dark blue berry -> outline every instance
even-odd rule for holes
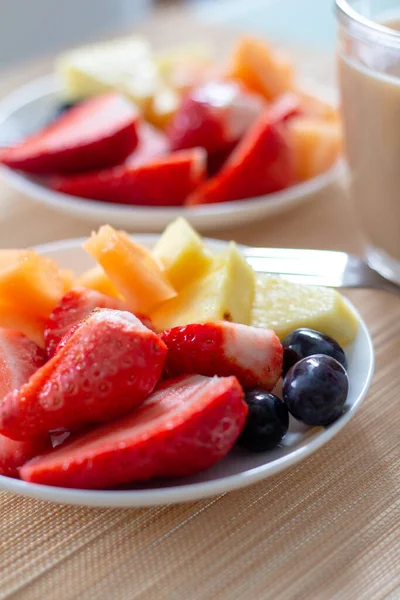
[[[283,399],[291,414],[297,419],[310,426],[322,426],[330,424],[342,414],[348,391],[348,378],[345,368],[336,360],[329,356],[319,354],[300,360],[290,369],[284,379],[283,386]]]
[[[251,390],[246,393],[245,397],[249,410],[245,426],[238,440],[239,445],[249,450],[256,452],[270,450],[274,449],[279,443],[287,432],[289,424],[289,416],[287,407],[276,395],[259,390]]]
[[[282,343],[284,351],[283,372],[284,376],[295,363],[304,358],[317,354],[322,354],[330,356],[336,360],[347,369],[347,359],[344,351],[338,343],[331,337],[314,330],[306,328],[300,328],[295,330],[286,336]]]
[[[54,118],[55,120],[68,111],[76,106],[80,103],[80,101],[70,102],[65,101],[58,104],[54,112]]]

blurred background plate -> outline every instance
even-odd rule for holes
[[[29,197],[60,212],[66,213],[94,223],[108,223],[117,227],[123,227],[138,231],[160,231],[173,219],[181,215],[200,230],[216,230],[226,227],[253,221],[283,212],[314,197],[336,182],[341,177],[343,170],[343,163],[339,160],[330,170],[312,179],[274,194],[239,201],[199,206],[191,208],[179,207],[170,207],[166,208],[130,206],[87,200],[59,193],[49,189],[39,181],[22,173],[2,167],[1,172],[4,178],[11,187]],[[54,76],[47,76],[31,82],[12,93],[0,103],[0,146],[5,146],[16,142],[28,134],[40,128],[51,120],[59,103],[58,85]],[[304,87],[318,97],[335,104],[335,94],[331,89],[306,82]]]

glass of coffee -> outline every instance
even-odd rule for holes
[[[400,284],[400,0],[336,0],[338,27],[338,69],[344,125],[346,151],[349,167],[350,187],[356,210],[366,237],[366,253],[369,264],[386,277]]]

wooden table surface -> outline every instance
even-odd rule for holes
[[[107,511],[53,506],[0,492],[0,598],[37,599],[101,598],[121,600],[125,598],[208,600],[212,598],[351,599],[400,598],[399,498],[400,486],[399,440],[400,436],[400,298],[383,292],[366,290],[348,292],[372,331],[376,354],[376,374],[367,400],[352,422],[325,448],[296,468],[246,490],[225,495],[218,499],[162,509]],[[357,218],[342,185],[336,185],[321,196],[281,216],[239,228],[222,230],[217,237],[255,245],[338,249],[362,254],[362,241]],[[89,234],[92,225],[49,210],[14,192],[0,180],[0,246],[18,247]],[[140,28],[160,47],[171,42],[210,38],[225,51],[236,34],[193,21],[183,9],[170,9],[155,15]],[[328,84],[333,82],[333,58],[296,49],[295,57],[302,74]],[[51,58],[0,74],[0,98],[17,86],[51,69]],[[128,568],[136,584],[121,569],[121,564]],[[278,516],[284,508],[286,521]]]

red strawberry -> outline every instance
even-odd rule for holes
[[[233,446],[243,428],[248,411],[240,385],[234,377],[212,379],[197,375],[164,382],[136,411],[118,420],[97,428],[66,443],[50,453],[29,462],[21,469],[21,477],[26,481],[66,487],[85,488],[103,488],[136,481],[147,480],[154,477],[174,477],[191,475],[210,467],[225,456]]]
[[[187,197],[203,181],[206,167],[206,158],[204,150],[200,148],[173,153],[144,164],[129,164],[121,165],[112,169],[69,177],[58,177],[52,183],[53,188],[63,193],[95,200],[134,205],[157,206],[175,206],[182,205]]]
[[[283,351],[281,343],[275,333],[271,330],[257,328],[223,321],[214,323],[192,324],[182,327],[176,327],[166,331],[160,336],[167,346],[168,350],[164,371],[167,377],[172,377],[183,374],[198,373],[207,376],[226,376],[235,375],[244,388],[263,388],[269,391],[273,389],[281,375],[282,371]]]
[[[168,137],[161,131],[144,121],[140,123],[138,130],[138,145],[131,155],[124,161],[131,166],[143,164],[150,162],[156,158],[167,154],[170,151]]]
[[[37,369],[45,363],[45,354],[37,345],[21,333],[10,330],[0,329],[0,402],[6,394],[21,387]],[[50,448],[50,437],[46,436],[26,442],[14,441],[0,434],[0,474],[12,477],[18,477],[18,468],[28,460]]]
[[[125,413],[138,406],[153,389],[160,377],[165,359],[166,347],[156,334],[148,329],[131,313],[107,309],[98,309],[89,315],[60,346],[55,356],[34,374],[25,385],[6,396],[0,406],[0,432],[14,439],[29,439],[45,432],[58,429],[75,429],[86,424],[106,421]]]
[[[204,147],[209,154],[230,147],[242,137],[246,131],[257,119],[265,107],[265,102],[261,97],[246,90],[237,82],[231,81],[211,81],[192,90],[182,103],[169,126],[167,133],[170,140],[171,146],[174,150],[196,147]]]
[[[34,457],[44,453],[51,448],[50,436],[46,435],[32,440],[22,441],[17,441],[0,434],[0,475],[16,478],[19,478],[19,468],[25,463]]]
[[[292,154],[285,127],[281,124],[271,122],[267,111],[247,133],[232,153],[218,175],[207,181],[194,192],[187,200],[188,205],[225,202],[258,196],[278,191],[290,185],[294,179],[294,167]]]
[[[275,123],[284,122],[293,117],[301,115],[304,111],[301,105],[301,100],[298,94],[291,92],[287,92],[278,97],[269,107],[269,117],[271,122]]]
[[[121,162],[133,151],[137,144],[137,113],[132,104],[122,96],[114,93],[96,97],[79,104],[60,116],[57,120],[38,132],[33,134],[17,145],[9,148],[1,153],[0,161],[9,167],[35,174],[69,173],[108,167]]]
[[[65,294],[59,303],[50,315],[46,323],[44,333],[46,349],[49,359],[54,355],[61,340],[73,325],[77,324],[85,318],[96,308],[105,308],[128,311],[129,310],[126,304],[123,300],[111,297],[96,291],[85,288],[76,287]],[[146,327],[153,329],[150,319],[146,317],[137,315]]]

